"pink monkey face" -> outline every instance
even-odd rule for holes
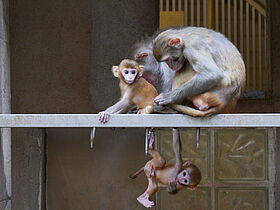
[[[132,69],[126,68],[122,70],[122,75],[124,79],[127,84],[132,84],[135,80],[137,76],[138,73],[136,69]]]
[[[177,179],[180,184],[185,185],[189,185],[190,181],[190,177],[188,172],[186,169],[182,171],[177,175]]]

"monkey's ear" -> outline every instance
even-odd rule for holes
[[[140,78],[143,74],[144,68],[144,65],[139,65],[139,69],[140,69],[139,74]]]
[[[145,59],[148,55],[148,53],[146,52],[142,52],[138,54],[137,54],[135,58],[137,59],[135,60],[140,60]]]
[[[178,48],[182,46],[182,39],[180,38],[173,38],[175,39],[170,39],[168,42],[168,44],[169,46]]]
[[[183,164],[184,169],[185,168],[190,166],[192,163],[192,162],[193,161],[189,160],[187,161],[184,163]]]
[[[112,66],[112,72],[115,77],[118,77],[119,67],[117,66]]]

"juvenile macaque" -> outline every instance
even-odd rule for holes
[[[137,105],[138,114],[148,114],[153,112],[153,108],[154,98],[158,95],[156,89],[142,77],[144,66],[140,65],[135,61],[127,59],[123,59],[118,66],[113,66],[112,69],[114,76],[119,78],[120,82],[119,84],[121,92],[121,98],[119,102],[103,111],[104,112],[99,112],[99,122],[106,123],[109,119],[110,114],[117,113],[122,113],[126,112],[129,106],[133,104]]]
[[[130,49],[128,53],[128,57],[133,60],[136,60],[140,65],[144,65],[144,69],[142,77],[143,77],[157,89],[158,93],[162,93],[166,92],[171,91],[172,81],[173,81],[174,73],[168,66],[165,62],[158,62],[153,55],[153,40],[154,36],[152,37],[148,37],[145,39],[134,44]]]
[[[193,27],[187,27],[180,29],[170,29],[159,34],[155,39],[153,50],[154,57],[160,62],[165,62],[175,73],[172,86],[172,91],[166,93],[162,93],[155,98],[155,102],[160,105],[167,105],[180,112],[194,116],[206,116],[219,113],[228,113],[234,108],[241,94],[245,84],[245,66],[242,57],[234,45],[220,33],[205,28]],[[189,100],[193,102],[195,109],[185,105]]]
[[[166,186],[169,192],[175,194],[179,190],[185,187],[191,190],[196,190],[198,185],[201,180],[201,173],[199,169],[189,161],[183,162],[181,155],[181,143],[178,129],[173,129],[173,147],[175,155],[176,162],[173,164],[165,166],[165,160],[159,153],[159,152],[153,149],[152,142],[150,142],[149,147],[149,154],[151,155],[152,159],[145,164],[145,166],[130,176],[133,179],[137,177],[137,175],[144,171],[146,175],[148,182],[148,186],[145,192],[136,199],[144,206],[148,208],[152,207],[155,203],[149,199],[158,189],[158,182]]]

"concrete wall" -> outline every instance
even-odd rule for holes
[[[10,76],[10,63],[9,50],[8,27],[9,23],[8,12],[8,5],[7,1],[0,0],[0,5],[0,113],[11,113]],[[7,128],[2,128],[4,129],[0,129],[0,209],[4,209],[7,210],[11,209],[11,147],[11,129]]]
[[[89,89],[90,65],[90,39],[91,29],[90,14],[91,10],[90,1],[58,0],[42,1],[31,0],[27,1],[16,0],[10,2],[11,66],[12,100],[12,109],[13,113],[87,113],[92,112],[92,107],[90,103]]]

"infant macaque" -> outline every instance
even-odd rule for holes
[[[137,105],[138,114],[151,114],[154,110],[154,99],[158,94],[154,86],[141,77],[143,73],[144,66],[140,65],[135,61],[127,59],[123,59],[118,66],[113,66],[112,69],[114,76],[119,78],[120,80],[121,100],[114,105],[108,108],[104,111],[99,113],[99,121],[103,123],[108,122],[110,114],[119,113],[123,113],[127,111],[130,105],[134,104]]]
[[[149,146],[149,154],[151,155],[152,159],[146,163],[144,167],[143,167],[129,177],[134,178],[144,170],[147,177],[148,182],[148,186],[145,192],[136,199],[144,206],[148,208],[152,207],[154,204],[154,202],[149,200],[152,195],[158,190],[158,183],[160,183],[167,186],[169,192],[175,194],[179,190],[185,187],[191,190],[197,190],[197,186],[201,180],[201,173],[198,167],[191,163],[191,161],[187,161],[183,163],[181,155],[181,143],[178,129],[173,129],[173,147],[175,155],[176,160],[175,164],[165,166],[166,161],[159,153],[159,152],[153,149],[153,140],[154,142],[153,134]]]

